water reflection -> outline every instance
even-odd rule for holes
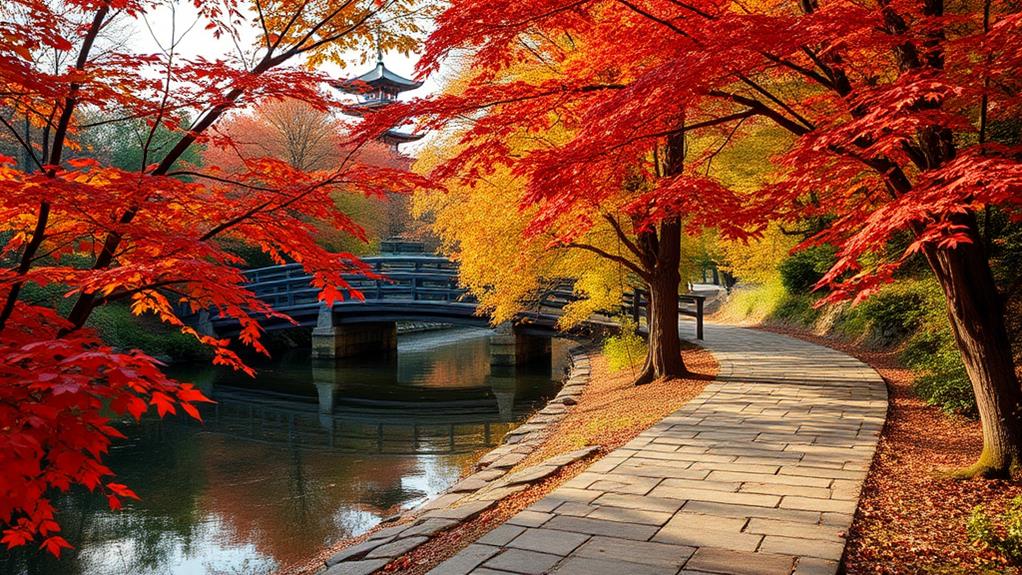
[[[262,367],[255,382],[208,368],[178,375],[203,387],[218,403],[204,409],[205,426],[181,419],[149,420],[124,429],[129,438],[111,450],[110,464],[144,499],[120,513],[109,513],[95,497],[77,491],[62,497],[63,521],[68,539],[76,546],[59,561],[26,551],[0,552],[0,574],[254,574],[271,572],[343,537],[366,531],[379,520],[447,488],[481,449],[493,444],[535,406],[555,391],[549,364],[503,373],[490,373],[485,331],[462,330],[402,337],[397,356],[314,365],[300,353]],[[554,359],[563,358],[563,348],[555,348]]]

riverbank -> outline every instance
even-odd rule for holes
[[[718,366],[712,355],[700,348],[690,347],[683,352],[687,364],[694,374],[691,378],[657,382],[639,387],[631,386],[632,376],[631,370],[611,371],[603,355],[593,354],[589,382],[579,396],[577,402],[549,433],[545,441],[511,469],[512,474],[582,447],[598,445],[600,453],[605,453],[622,445],[696,396],[717,373]],[[442,533],[386,566],[386,572],[413,575],[423,574],[473,541],[581,472],[588,466],[587,459],[570,464],[523,490],[507,495],[494,506]],[[381,529],[375,529],[359,537],[351,539],[323,553],[307,563],[290,567],[280,573],[310,575],[321,569],[324,560],[336,550],[368,540]]]
[[[947,472],[970,465],[981,451],[982,439],[978,421],[945,413],[938,407],[929,405],[913,391],[913,372],[898,361],[898,350],[878,351],[790,327],[758,326],[761,330],[784,334],[845,352],[873,367],[886,381],[889,394],[888,416],[872,466],[865,482],[857,513],[847,538],[844,563],[846,575],[938,573],[942,575],[1003,574],[1020,573],[1019,568],[1008,565],[995,552],[970,542],[966,526],[973,509],[982,504],[993,516],[1002,512],[1013,498],[1022,494],[1022,483],[994,480],[963,481],[950,478]]]

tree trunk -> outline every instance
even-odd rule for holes
[[[983,432],[983,449],[979,459],[974,465],[957,473],[963,477],[1007,477],[1018,471],[1022,462],[1022,393],[1015,370],[1005,326],[1003,304],[995,285],[973,213],[958,218],[971,237],[972,243],[961,243],[952,248],[934,248],[927,251],[927,258],[943,290],[951,326],[974,391]]]
[[[679,218],[671,218],[661,223],[658,245],[658,258],[652,279],[648,284],[650,299],[648,303],[648,335],[647,356],[642,370],[634,382],[637,386],[663,378],[685,376],[688,372],[682,360],[679,331],[678,294],[681,279],[679,271],[681,244],[681,223]]]

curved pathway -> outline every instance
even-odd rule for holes
[[[762,575],[833,575],[837,571],[859,496],[885,418],[887,401],[885,382],[869,366],[841,352],[780,335],[724,325],[710,325],[703,343],[721,363],[719,377],[689,403],[431,571],[432,575],[493,574],[625,575],[702,574]]]

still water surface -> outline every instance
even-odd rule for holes
[[[466,466],[556,391],[566,343],[554,341],[553,361],[500,373],[490,370],[486,330],[461,329],[400,336],[397,355],[319,364],[300,352],[283,356],[261,367],[256,381],[206,367],[179,370],[178,377],[195,382],[218,402],[203,409],[204,425],[178,418],[151,419],[123,428],[129,440],[119,442],[109,456],[110,465],[143,499],[112,514],[97,497],[75,492],[60,501],[65,536],[75,546],[58,561],[36,553],[0,551],[0,573],[26,575],[241,575],[260,575],[302,559],[337,540],[366,531],[383,518],[421,502],[452,485]]]

